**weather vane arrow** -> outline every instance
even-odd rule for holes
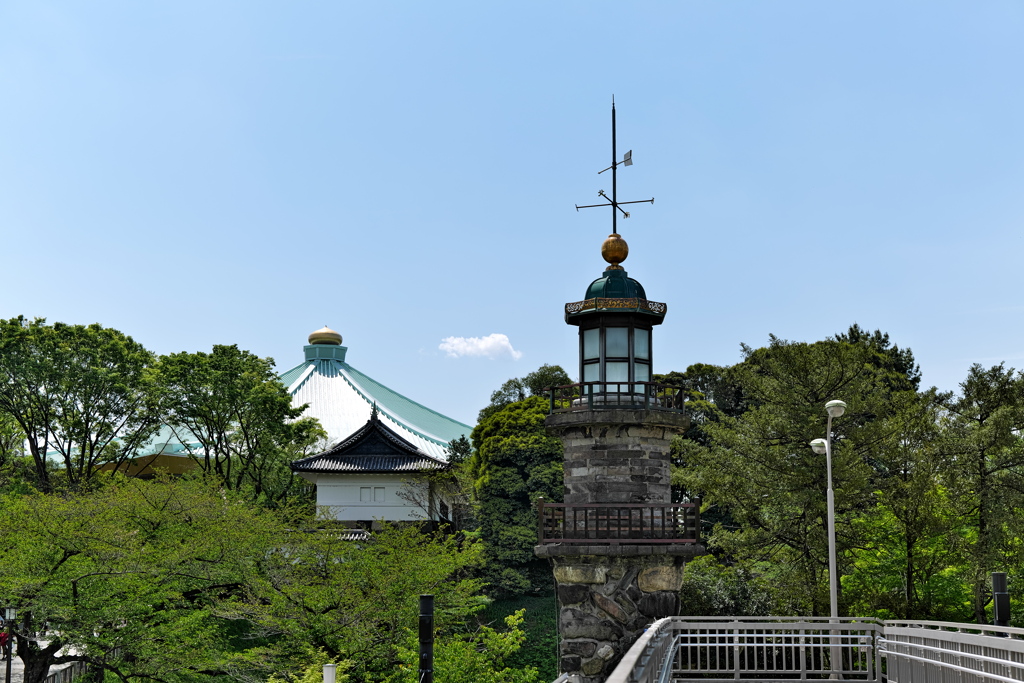
[[[598,192],[599,196],[607,200],[607,203],[591,205],[574,205],[577,211],[583,208],[612,207],[612,223],[613,227],[612,234],[617,234],[617,221],[619,211],[625,219],[631,215],[621,206],[630,204],[643,203],[654,203],[654,199],[619,202],[617,198],[617,169],[618,165],[632,166],[632,150],[628,151],[621,161],[617,160],[616,143],[616,112],[613,96],[612,103],[612,165],[598,172],[599,174],[612,170],[612,193],[610,198],[603,189]]]

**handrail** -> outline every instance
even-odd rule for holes
[[[894,620],[883,622],[868,618],[790,617],[671,617],[655,622],[626,653],[606,683],[660,683],[665,682],[759,680],[771,679],[774,683],[836,677],[868,683],[916,683],[951,680],[961,683],[1017,683],[1024,680],[1024,628],[943,622]],[[882,678],[882,658],[886,662],[886,677]]]
[[[638,409],[674,412],[684,412],[685,396],[682,388],[678,386],[648,381],[593,381],[550,387],[545,389],[549,399],[549,414],[569,412],[622,409]]]
[[[875,643],[882,633],[882,623],[872,619],[813,617],[671,617],[655,622],[628,651],[608,679],[606,683],[651,683],[697,681],[771,680],[775,683],[789,681],[796,682],[835,676],[848,680],[876,683],[881,682],[881,659]]]
[[[582,504],[548,503],[541,497],[538,501],[538,545],[555,543],[605,545],[632,544],[698,543],[700,536],[700,501],[674,504],[638,504],[616,503]]]

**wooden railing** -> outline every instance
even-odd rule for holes
[[[632,544],[698,543],[700,529],[699,502],[672,504],[574,504],[547,503],[542,497],[538,503],[538,544],[570,543],[599,545]]]

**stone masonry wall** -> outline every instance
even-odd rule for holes
[[[564,447],[564,503],[667,503],[671,502],[669,446],[673,437],[685,430],[688,422],[683,414],[635,410],[611,410],[550,415],[545,424],[548,431],[562,440]]]
[[[674,615],[678,607],[678,592],[682,581],[685,558],[668,555],[648,555],[628,557],[569,557],[553,559],[554,574],[559,605],[560,667],[563,672],[581,675],[580,683],[601,683],[614,668],[625,652],[652,622],[661,617]]]

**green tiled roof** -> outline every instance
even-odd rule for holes
[[[287,371],[279,376],[280,382],[285,385],[286,388],[291,386],[291,385],[302,373],[308,365],[308,362],[304,362],[299,365]]]
[[[357,370],[347,363],[341,363],[354,382],[370,394],[372,399],[378,404],[378,408],[409,424],[411,428],[428,432],[449,442],[463,435],[470,435],[472,427],[452,419],[405,397]]]

